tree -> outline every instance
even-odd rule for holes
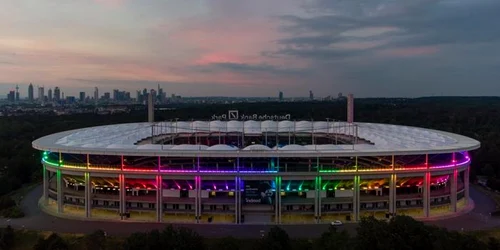
[[[274,250],[287,250],[291,249],[291,245],[290,240],[288,234],[284,230],[276,226],[271,228],[267,235],[264,236],[257,245],[259,250],[267,250],[265,249]]]
[[[175,243],[176,243],[176,247],[173,249],[186,250],[203,250],[206,248],[204,243],[204,239],[197,233],[190,229],[184,228],[179,228],[177,231]]]
[[[0,197],[0,210],[6,209],[12,207],[16,205],[16,203],[9,195],[5,195]]]
[[[239,250],[240,248],[240,241],[232,237],[226,237],[216,241],[210,248],[214,250]]]
[[[53,232],[50,236],[45,239],[41,238],[40,237],[34,247],[35,250],[68,250],[69,248],[66,242],[58,235],[54,233]]]
[[[491,178],[495,177],[495,170],[492,166],[491,164],[487,164],[481,169],[481,173],[486,176],[490,178]]]
[[[10,225],[0,231],[0,249],[11,249],[14,244],[15,234],[15,233],[11,226]]]
[[[338,232],[337,228],[333,226],[330,226],[328,230],[324,233],[321,236],[316,242],[315,245],[315,249],[323,249],[327,250],[331,249],[340,250],[347,250],[352,249],[350,236],[349,236],[348,232],[344,230],[340,232]]]
[[[124,243],[124,249],[127,250],[136,250],[149,249],[148,245],[149,247],[148,237],[147,233],[137,232],[139,233],[134,233],[127,237]]]
[[[91,250],[104,250],[106,245],[106,236],[104,231],[102,230],[98,230],[90,234],[85,237],[85,241],[86,249]]]
[[[488,250],[500,250],[500,245],[499,241],[496,238],[490,237],[488,239],[487,245],[488,243]]]

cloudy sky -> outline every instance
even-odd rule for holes
[[[81,90],[89,92],[97,85],[103,92],[118,88],[130,91],[153,87],[160,83],[168,94],[175,93],[185,96],[276,96],[280,89],[287,96],[306,96],[311,89],[317,97],[351,92],[358,96],[410,97],[438,95],[500,95],[500,0],[250,0],[1,0],[0,8],[0,95],[19,84],[24,96],[28,82],[47,87],[61,86],[66,95],[74,95]]]

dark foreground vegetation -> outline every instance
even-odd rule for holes
[[[498,240],[491,237],[482,237],[466,233],[452,232],[439,228],[425,225],[405,216],[398,216],[387,222],[377,220],[373,218],[363,218],[357,230],[356,236],[352,236],[341,228],[331,227],[317,239],[290,239],[286,232],[278,227],[272,228],[259,239],[237,239],[229,237],[220,239],[207,239],[188,229],[167,226],[163,231],[155,230],[144,233],[135,233],[126,238],[108,237],[105,232],[99,231],[83,236],[74,236],[51,234],[37,234],[22,232],[15,232],[10,228],[2,230],[0,249],[64,250],[68,249],[89,250],[154,250],[161,249],[184,250],[314,250],[386,250],[390,249],[405,250],[491,250],[500,249]]]
[[[463,134],[481,141],[482,148],[472,153],[473,160],[471,175],[473,180],[476,174],[487,174],[490,178],[490,183],[495,184],[494,189],[500,189],[500,181],[496,181],[500,175],[500,159],[499,155],[500,147],[500,98],[488,97],[469,98],[465,97],[438,97],[434,98],[402,99],[356,99],[355,104],[355,120],[361,122],[390,123],[430,128]],[[108,124],[145,121],[147,116],[146,110],[140,112],[134,111],[127,114],[106,115],[86,114],[65,116],[47,115],[32,115],[0,118],[0,187],[0,196],[9,194],[27,184],[41,180],[40,153],[32,149],[31,142],[39,137],[53,133],[71,129]],[[227,110],[234,109],[239,110],[240,114],[258,114],[279,115],[290,114],[292,120],[346,120],[346,102],[309,102],[307,103],[245,103],[226,105],[187,105],[168,106],[175,110],[156,111],[156,121],[177,119],[186,120],[200,119],[209,120],[213,115],[227,114]],[[13,203],[6,198],[0,201],[0,216],[11,217],[17,217],[22,216],[22,212],[17,209]]]

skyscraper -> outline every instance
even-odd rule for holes
[[[54,100],[55,102],[59,102],[61,99],[61,92],[59,87],[55,87],[54,90]]]
[[[19,102],[20,97],[19,92],[19,87],[17,84],[16,86],[15,101],[18,102]]]
[[[283,93],[281,90],[279,93],[279,101],[283,101]]]
[[[53,100],[53,93],[52,89],[49,89],[48,92],[48,102],[52,102]]]
[[[44,87],[38,87],[38,101],[42,103],[43,103],[45,98],[44,91]]]
[[[79,95],[79,101],[83,103],[84,102],[85,102],[86,95],[85,92],[80,92]]]
[[[314,100],[314,95],[311,89],[309,92],[309,98],[310,100]]]
[[[32,83],[30,83],[28,89],[28,100],[31,102],[35,101],[34,100],[34,91]]]
[[[94,100],[96,104],[99,102],[99,92],[98,87],[95,87],[94,94]]]

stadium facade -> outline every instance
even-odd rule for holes
[[[471,160],[467,151],[479,148],[479,142],[470,138],[442,131],[395,125],[330,121],[271,121],[237,120],[215,121],[180,121],[121,124],[87,128],[58,133],[43,137],[33,142],[33,147],[43,152],[43,196],[39,203],[46,211],[56,215],[86,219],[99,219],[194,223],[326,223],[335,219],[356,221],[366,214],[386,218],[396,214],[406,214],[416,217],[427,217],[444,213],[454,213],[469,203],[469,167]]]

